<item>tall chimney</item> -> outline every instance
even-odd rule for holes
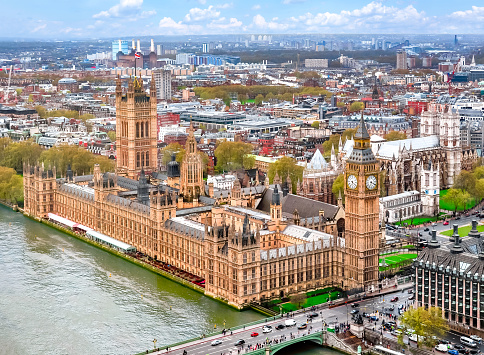
[[[132,39],[132,50],[135,51],[136,47],[135,43],[135,39]]]
[[[137,43],[137,52],[141,52],[140,47],[140,41],[138,38]]]
[[[150,51],[151,53],[155,52],[154,40],[152,38],[151,40],[151,44]]]

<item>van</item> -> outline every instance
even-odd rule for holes
[[[294,326],[296,325],[296,321],[293,319],[289,319],[285,320],[285,326],[288,327]]]
[[[435,350],[438,350],[436,351],[447,353],[448,351],[449,350],[447,345],[445,344],[439,344],[435,346]]]
[[[471,347],[477,347],[477,343],[473,340],[470,338],[462,336],[460,339],[460,342],[465,345]]]

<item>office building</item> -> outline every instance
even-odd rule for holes
[[[153,75],[156,85],[156,96],[158,100],[171,100],[172,95],[171,80],[171,71],[167,70],[159,69],[153,71]]]

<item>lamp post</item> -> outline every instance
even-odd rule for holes
[[[152,341],[154,344],[154,349],[156,349],[157,338],[156,340],[156,338]]]

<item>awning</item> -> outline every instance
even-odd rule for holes
[[[73,228],[77,223],[65,218],[52,213],[48,213],[48,215],[49,219],[56,222],[66,226],[70,228]]]

